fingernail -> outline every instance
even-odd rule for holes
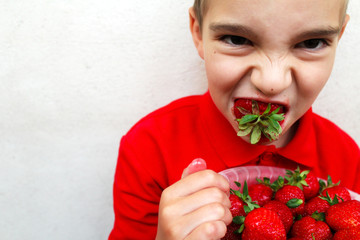
[[[204,159],[200,158],[198,158],[194,159],[191,163],[191,165],[195,167],[197,166],[201,166],[206,168],[206,163]]]

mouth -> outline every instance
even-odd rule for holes
[[[284,121],[285,117],[284,116],[287,111],[287,107],[283,104],[266,102],[250,99],[236,99],[234,103],[234,114],[238,123],[239,130],[237,135],[241,137],[249,135],[251,144],[256,144],[261,141],[259,140],[266,139],[271,142],[278,139],[282,131],[282,127],[281,126]]]
[[[245,99],[239,98],[241,99],[236,99],[234,102],[234,114],[236,118],[236,119],[240,119],[244,116],[248,114],[263,114],[266,110],[269,104],[270,104],[270,112],[272,112],[279,108],[278,114],[286,113],[288,108],[284,105],[276,103],[272,103],[259,101],[250,99]],[[258,113],[254,112],[254,105],[253,107],[254,102],[257,103],[259,111]]]

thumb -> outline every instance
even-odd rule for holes
[[[201,158],[196,158],[189,164],[187,168],[185,168],[182,174],[182,177],[180,178],[185,178],[187,176],[191,174],[199,171],[204,170],[207,168],[206,161]]]

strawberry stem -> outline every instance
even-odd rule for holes
[[[278,114],[280,107],[270,113],[271,108],[271,104],[269,103],[265,111],[261,115],[258,104],[254,99],[252,102],[252,113],[245,114],[241,119],[237,119],[239,126],[239,130],[237,134],[239,136],[245,136],[250,135],[250,140],[251,144],[255,144],[259,142],[262,135],[269,139],[271,141],[278,139],[282,131],[282,129],[279,122],[284,120],[284,113]],[[244,112],[243,108],[238,108],[240,112]]]

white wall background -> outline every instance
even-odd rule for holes
[[[174,99],[187,95],[205,92],[206,84],[202,62],[195,52],[188,29],[187,9],[193,1],[163,0],[144,1],[106,0],[0,0],[0,227],[0,239],[5,240],[33,239],[38,240],[89,240],[106,239],[113,225],[112,198],[112,183],[120,137],[142,116]],[[314,106],[314,110],[330,118],[348,132],[360,144],[359,110],[360,102],[359,92],[360,84],[360,46],[360,1],[353,0],[350,4],[351,21],[340,45],[333,75]]]

